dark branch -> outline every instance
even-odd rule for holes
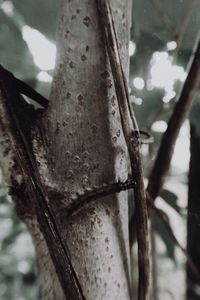
[[[148,183],[147,190],[149,194],[153,200],[158,196],[162,187],[167,173],[169,168],[174,149],[175,143],[179,134],[180,129],[188,114],[191,108],[194,98],[194,97],[199,89],[200,83],[200,41],[198,38],[198,43],[194,53],[195,53],[189,65],[189,71],[178,101],[175,106],[172,114],[168,123],[167,129],[163,136],[157,156],[152,170],[150,174]]]
[[[137,222],[136,226],[137,230],[138,252],[139,260],[138,258],[139,272],[139,280],[138,299],[145,300],[148,294],[149,278],[149,261],[148,238],[148,225],[147,223],[148,217],[143,178],[143,173],[140,155],[139,131],[136,119],[132,112],[129,97],[128,87],[122,66],[117,36],[112,15],[112,11],[108,0],[97,0],[99,14],[100,24],[111,67],[120,113],[122,126],[129,153],[130,161],[131,163],[132,175],[135,179],[136,183],[136,187],[134,192],[135,198],[136,218]]]
[[[48,106],[49,101],[44,97],[28,85],[24,82],[14,77],[14,75],[9,71],[2,67],[4,66],[0,65],[0,80],[10,84],[8,85],[12,86],[18,92],[30,98],[36,102],[44,108],[47,108]]]
[[[191,108],[194,98],[194,97],[199,89],[200,83],[200,37],[197,41],[197,45],[195,48],[194,55],[191,59],[188,69],[188,74],[179,97],[169,121],[167,129],[162,138],[161,142],[154,165],[150,174],[147,189],[147,191],[153,201],[154,201],[159,194],[163,186],[170,164],[174,149],[175,144],[181,127],[187,116]],[[130,231],[130,244],[132,245],[135,239],[133,231]],[[131,220],[129,226],[131,230],[135,222],[134,218],[137,217],[134,215]]]
[[[17,114],[19,105],[17,105],[21,96],[19,95],[17,91],[9,88],[5,82],[0,81],[0,89],[3,96],[1,97],[2,117],[1,122],[3,122],[6,116],[5,126],[6,128],[9,121],[8,136],[16,158],[22,173],[26,179],[26,184],[31,194],[35,195],[36,207],[37,208],[38,220],[48,246],[49,251],[65,295],[65,299],[80,300],[85,299],[76,272],[73,267],[70,257],[69,251],[63,243],[62,238],[57,227],[55,219],[48,205],[48,201],[46,193],[42,185],[36,162],[35,162],[27,136],[22,126],[22,122]]]
[[[98,199],[115,193],[119,193],[126,190],[135,188],[136,184],[136,182],[131,177],[124,182],[117,182],[110,184],[104,185],[100,187],[94,188],[94,189],[90,191],[86,191],[83,195],[77,194],[77,199],[73,202],[65,209],[68,217],[75,213],[86,205]]]

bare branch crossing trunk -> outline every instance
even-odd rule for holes
[[[72,216],[68,217],[66,210],[69,204],[77,200],[79,196],[96,187],[120,181],[124,182],[128,178],[127,163],[127,151],[121,125],[120,117],[112,75],[108,61],[100,28],[96,1],[91,0],[85,1],[78,0],[70,1],[61,0],[59,14],[59,20],[57,38],[57,60],[49,106],[45,113],[38,117],[31,129],[31,146],[36,162],[43,188],[48,196],[48,204],[52,212],[64,246],[68,249],[72,263],[83,292],[85,299],[121,299],[125,300],[131,299],[130,291],[127,193],[123,192],[102,198],[84,207]],[[15,151],[6,151],[10,145],[6,135],[10,128],[10,124],[6,120],[6,114],[1,124],[0,139],[2,144],[0,158],[4,163],[4,172],[10,185],[15,187],[12,192],[18,213],[26,223],[32,235],[37,255],[42,289],[42,299],[47,300],[57,299],[61,300],[66,298],[63,293],[43,235],[37,221],[34,197],[26,192],[26,188],[22,189],[28,180],[17,169]],[[128,50],[131,4],[131,0],[111,0],[113,14],[118,36],[123,67],[128,77]],[[20,192],[16,192],[16,183],[19,188]],[[0,112],[3,115],[3,108]]]

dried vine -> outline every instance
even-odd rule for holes
[[[136,182],[135,195],[136,219],[136,224],[138,247],[139,280],[138,289],[138,299],[143,300],[147,299],[149,282],[149,264],[148,229],[147,221],[148,217],[144,186],[143,177],[143,173],[140,154],[139,132],[137,123],[130,106],[128,88],[121,61],[117,36],[115,29],[111,8],[108,0],[97,0],[99,14],[99,18],[103,36],[109,59],[114,81],[120,113],[122,126],[129,153],[132,171],[132,176],[134,176]]]
[[[66,209],[65,207],[66,216],[70,216],[75,213],[86,205],[98,199],[115,193],[119,193],[126,190],[135,188],[136,186],[136,182],[132,178],[128,178],[125,182],[117,182],[109,184],[105,184],[101,185],[103,186],[86,189],[86,191],[82,194],[78,193],[77,195],[77,199],[75,199],[71,204],[70,203]]]

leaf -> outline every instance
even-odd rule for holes
[[[161,192],[160,196],[174,209],[180,214],[182,213],[181,207],[178,206],[177,203],[178,198],[177,195],[170,191],[166,189],[163,189]]]
[[[176,247],[174,240],[170,234],[166,226],[160,218],[156,213],[154,213],[152,219],[152,224],[153,228],[163,241],[166,247],[167,254],[170,259],[175,263],[176,263],[175,252],[175,245]],[[162,211],[163,216],[164,216],[168,223],[169,223],[169,218],[166,213]]]

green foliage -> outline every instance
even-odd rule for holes
[[[153,87],[149,88],[148,83],[151,76],[151,66],[150,62],[154,53],[158,51],[167,53],[171,58],[172,64],[182,66],[184,69],[188,65],[199,29],[200,17],[198,12],[200,8],[200,2],[196,1],[178,0],[170,2],[166,0],[159,1],[155,0],[135,0],[133,3],[133,24],[131,34],[131,38],[136,45],[136,50],[134,55],[130,59],[130,78],[129,85],[131,89],[131,98],[134,111],[141,129],[152,130],[152,126],[155,121],[163,121],[167,122],[172,111],[174,99],[170,100],[169,103],[163,103],[163,98],[165,94],[164,88]],[[166,247],[166,255],[175,262],[175,244],[164,224],[154,212],[153,217],[153,227],[157,234],[160,236]],[[162,136],[162,132],[154,131],[150,133],[154,136],[154,143],[144,155],[145,169],[145,174],[149,174],[151,162],[156,153]],[[166,203],[184,218],[181,207],[178,202],[178,195],[166,189],[163,189],[161,196]],[[190,121],[196,126],[200,133],[199,117],[200,111],[200,102],[198,96],[193,107],[190,117]],[[179,34],[182,40],[175,53],[166,47],[169,41],[178,41]],[[136,77],[141,77],[144,81],[144,89],[137,89],[134,85],[132,80]],[[177,80],[174,84],[173,89],[178,97],[181,85],[181,82]],[[175,176],[172,168],[168,176]],[[169,223],[169,218],[165,212],[165,218]],[[161,74],[165,71],[161,69]],[[141,99],[138,103],[137,98]],[[185,23],[188,19],[188,24]]]
[[[164,49],[165,45],[165,43],[157,37],[157,36],[145,31],[142,31],[138,36],[135,32],[133,35],[133,39],[137,46],[136,50],[135,55],[130,58],[130,79],[132,75],[137,74],[142,77],[144,78],[148,75],[147,74],[149,67],[149,63],[151,58],[154,51],[160,51]]]
[[[51,0],[45,0],[41,1],[37,0],[33,1],[34,0],[12,0],[12,2],[18,14],[23,17],[25,23],[29,26],[38,30],[48,38],[53,41],[55,40],[56,27],[57,21],[57,12],[59,1]]]
[[[150,128],[152,123],[153,123],[155,116],[160,108],[160,105],[162,105],[161,99],[163,98],[164,94],[164,90],[158,89],[154,89],[151,91],[146,90],[148,89],[144,89],[141,91],[135,91],[134,94],[135,97],[142,97],[143,100],[142,105],[133,104],[133,108],[136,115],[139,126],[144,129],[145,128]],[[161,116],[159,113],[159,118],[161,118]]]
[[[163,189],[161,192],[160,196],[176,211],[177,211],[180,215],[182,211],[180,206],[177,204],[178,198],[178,196],[171,191],[166,189]]]
[[[170,2],[167,0],[158,1],[160,0],[142,0],[142,4],[140,0],[135,0],[133,3],[133,27],[135,32],[140,35],[144,32],[156,37],[164,43],[171,40],[175,40],[176,36],[176,33],[180,33],[187,18],[190,11],[192,11],[192,15],[189,19],[185,33],[183,39],[182,48],[185,49],[191,50],[195,42],[197,34],[199,30],[200,17],[199,13],[200,5],[199,1],[177,0]]]
[[[167,255],[168,257],[176,263],[175,252],[175,247],[176,245],[174,240],[168,230],[166,226],[160,218],[160,217],[156,215],[156,213],[153,214],[153,219],[152,223],[153,225],[153,229],[160,237],[163,241],[166,247]],[[167,214],[162,211],[162,214],[168,224],[169,222],[169,218]]]
[[[20,28],[16,24],[14,15],[13,18],[8,17],[1,9],[0,11],[0,42],[1,60],[1,64],[5,67],[13,72],[17,76],[23,78],[28,78],[36,76],[36,67],[34,66],[32,56],[25,42],[22,37],[22,33]]]
[[[31,239],[24,224],[20,222],[16,215],[12,204],[10,200],[7,196],[7,189],[2,187],[0,190],[0,225],[1,229],[0,242],[0,290],[0,300],[17,300],[21,299],[28,300],[33,300],[38,299],[38,288],[36,266],[33,247],[32,244]]]

